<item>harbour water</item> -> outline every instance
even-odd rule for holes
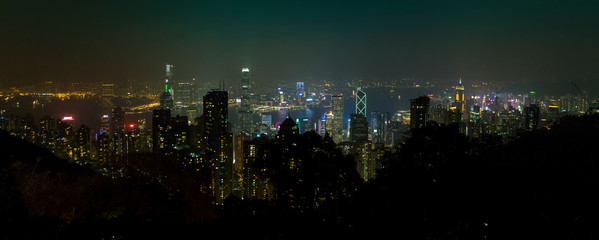
[[[19,101],[20,108],[12,108],[11,114],[24,116],[28,113],[32,113],[36,123],[39,124],[39,119],[47,115],[56,118],[61,118],[65,116],[72,116],[75,120],[71,122],[77,129],[82,123],[94,129],[98,129],[100,117],[104,114],[110,114],[110,109],[103,109],[101,102],[98,98],[79,99],[63,100],[65,101],[55,100],[41,104],[34,104],[34,98],[30,97],[22,97],[10,101]],[[363,89],[367,95],[367,118],[370,122],[370,112],[374,111],[383,112],[395,113],[399,110],[409,110],[409,101],[419,96],[432,93],[434,89],[426,88],[380,88],[367,88]],[[260,115],[268,114],[272,116],[272,125],[285,120],[288,116],[294,119],[308,119],[312,122],[317,122],[320,117],[331,109],[321,105],[317,105],[301,110],[283,110],[267,112],[259,114],[255,114],[255,120],[260,121]],[[347,128],[347,121],[352,113],[355,113],[355,99],[351,93],[344,93],[344,106],[343,111],[344,127]],[[131,115],[126,115],[125,124],[131,124],[136,123],[138,119],[146,119],[147,124],[151,124],[151,112]],[[233,127],[237,122],[237,107],[231,107],[229,111],[229,120]],[[198,117],[201,113],[201,106],[199,109]],[[15,102],[9,104],[15,105]]]

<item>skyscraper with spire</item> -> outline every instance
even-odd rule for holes
[[[165,81],[167,83],[168,87],[168,91],[171,95],[174,100],[175,94],[174,90],[173,88],[175,87],[175,83],[173,79],[174,73],[174,66],[171,64],[166,64]]]
[[[251,85],[249,68],[243,68],[242,70],[240,96],[241,100],[238,117],[239,127],[239,131],[243,134],[251,135],[253,133],[252,114],[250,100],[250,91]]]
[[[465,101],[464,94],[464,86],[462,85],[462,81],[460,77],[458,84],[455,89],[456,99],[456,107],[462,114],[464,111],[464,105]]]
[[[173,65],[167,64],[166,67],[165,81],[164,90],[160,96],[160,108],[163,109],[168,109],[172,111],[174,107],[173,89],[172,88],[173,80],[172,82],[173,74]]]

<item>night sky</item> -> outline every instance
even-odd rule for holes
[[[55,1],[5,0],[0,2],[0,80],[3,86],[26,84],[42,81],[93,81],[122,82],[128,80],[160,82],[164,77],[164,63],[175,64],[175,79],[182,81],[197,77],[201,81],[239,81],[241,68],[248,65],[257,84],[281,81],[349,80],[359,78],[370,80],[386,80],[408,77],[445,84],[460,77],[470,81],[521,82],[596,81],[599,77],[599,1],[289,1]]]

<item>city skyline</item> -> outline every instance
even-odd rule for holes
[[[597,213],[599,174],[596,153],[599,137],[599,2],[583,1],[300,1],[185,1],[141,0],[73,1],[0,1],[0,28],[5,34],[0,40],[0,204],[0,231],[5,239],[182,239],[380,239],[392,237],[403,239],[586,239],[599,236]]]
[[[9,86],[47,81],[64,82],[119,82],[132,81],[161,82],[164,74],[159,67],[167,63],[177,66],[176,80],[189,80],[195,78],[204,83],[224,81],[238,83],[238,68],[245,67],[252,69],[252,77],[258,85],[274,81],[303,82],[326,80],[348,81],[356,79],[385,80],[413,77],[420,80],[449,84],[459,77],[469,81],[534,84],[552,88],[562,88],[571,82],[581,85],[586,81],[591,82],[589,90],[595,91],[598,77],[599,50],[597,46],[599,19],[595,13],[599,4],[590,1],[568,2],[529,1],[525,2],[496,1],[474,2],[467,1],[422,3],[412,2],[392,3],[322,2],[283,3],[277,2],[248,3],[238,2],[126,2],[81,3],[32,1],[7,1],[1,6],[4,10],[2,28],[11,35],[2,39],[3,56],[0,62],[5,67],[0,70],[2,86]]]

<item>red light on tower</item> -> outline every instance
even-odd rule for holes
[[[134,124],[130,124],[129,126],[130,128],[134,128],[136,126]]]
[[[62,121],[71,121],[75,119],[71,116],[66,116],[62,118]]]

